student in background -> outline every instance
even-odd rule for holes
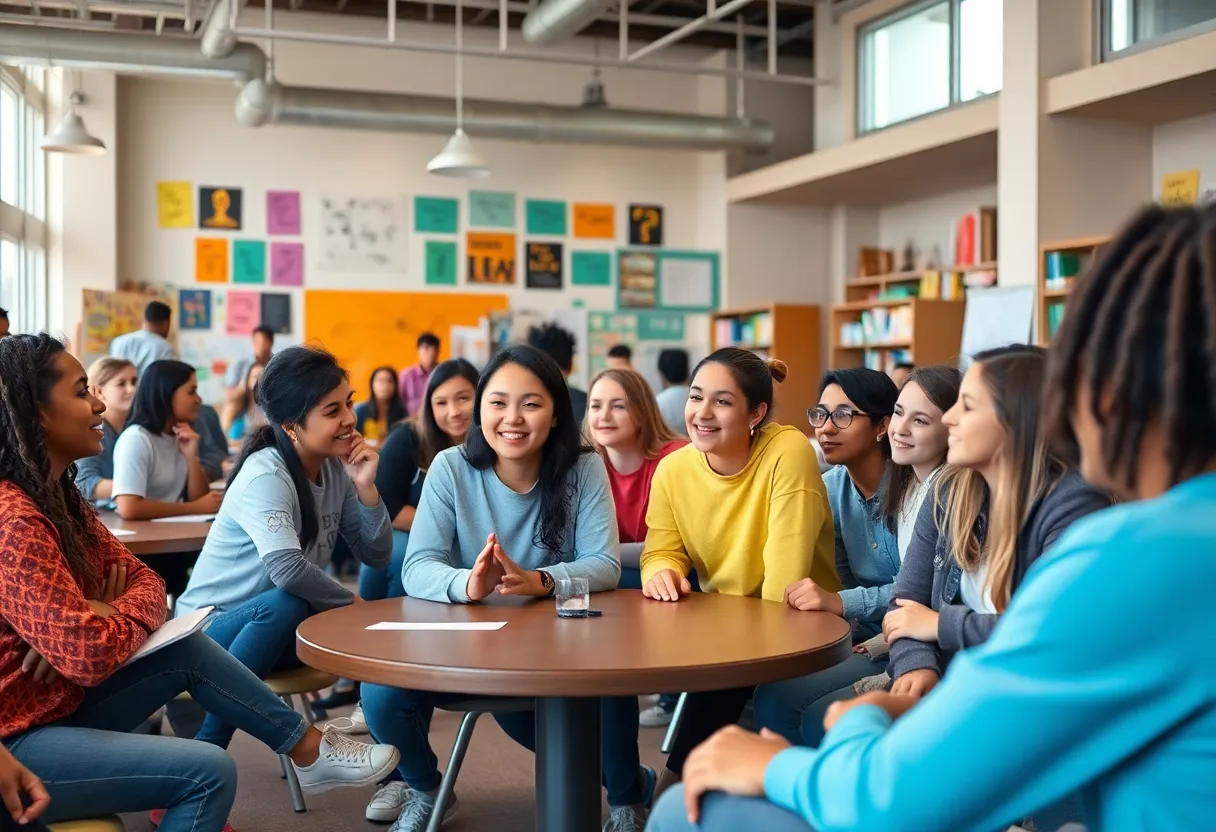
[[[198,418],[200,402],[195,371],[190,365],[176,361],[157,361],[141,376],[127,425],[114,446],[114,476],[111,490],[118,514],[126,520],[145,520],[189,514],[212,514],[218,509],[223,496],[210,490],[211,480],[199,461],[200,437],[190,424]]]
[[[354,406],[357,422],[356,430],[370,441],[381,441],[387,436],[391,427],[406,417],[406,411],[399,394],[397,373],[392,367],[382,366],[373,371],[369,381],[369,399]],[[419,403],[426,399],[424,395]]]
[[[72,460],[99,453],[103,404],[89,393],[85,371],[58,341],[44,334],[16,336],[0,341],[0,669],[0,740],[8,750],[0,758],[0,777],[8,784],[7,754],[42,777],[50,803],[42,817],[49,822],[163,809],[162,829],[213,832],[223,829],[237,786],[233,760],[218,748],[186,739],[131,733],[140,723],[182,692],[293,761],[303,788],[310,794],[338,785],[359,785],[397,760],[393,748],[367,746],[337,735],[323,736],[201,632],[192,634],[132,663],[131,659],[167,616],[164,584],[105,528],[72,481]],[[24,787],[37,801],[40,790],[26,778]]]
[[[151,301],[145,308],[143,325],[141,329],[118,336],[111,341],[109,352],[111,356],[129,361],[136,366],[139,377],[142,379],[153,362],[165,360],[177,360],[177,353],[167,339],[170,332],[172,312],[169,306],[159,301]]]
[[[558,579],[585,577],[591,593],[615,589],[620,575],[617,529],[608,477],[599,456],[582,445],[562,373],[555,362],[535,347],[517,346],[499,351],[482,373],[475,395],[474,421],[463,447],[441,451],[431,465],[413,526],[402,579],[408,596],[444,603],[492,603],[495,596],[552,597]],[[400,774],[410,789],[392,832],[423,832],[432,815],[440,777],[426,733],[435,703],[460,696],[363,684],[363,703],[371,733],[401,750]],[[611,816],[604,830],[622,832],[642,827],[654,784],[654,772],[641,766],[637,747],[638,703],[633,696],[602,699],[602,756]],[[494,715],[505,731],[527,749],[535,746],[535,716],[527,712]]]
[[[685,408],[688,400],[689,384],[689,356],[686,350],[675,348],[669,348],[661,351],[658,357],[658,369],[661,379],[662,389],[657,395],[657,402],[660,413],[668,428],[678,436],[688,437],[688,430],[685,420]]]
[[[894,365],[890,373],[891,378],[898,388],[902,388],[912,373],[917,368],[915,364],[908,362],[901,362]]]
[[[236,397],[229,400],[225,413],[225,431],[227,440],[238,442],[265,425],[265,415],[256,401],[256,385],[264,372],[265,366],[259,363],[250,364],[244,383],[239,387],[240,391]]]
[[[229,460],[228,440],[221,423],[220,415],[210,404],[202,403],[199,410],[199,417],[192,425],[200,437],[200,462],[210,481],[214,482],[223,478],[224,464]]]
[[[825,591],[838,592],[841,586],[835,572],[831,511],[810,444],[797,428],[768,423],[773,400],[773,385],[786,379],[786,365],[778,360],[765,361],[749,351],[724,347],[703,360],[694,372],[685,416],[693,443],[667,457],[654,474],[647,517],[648,532],[641,560],[645,596],[659,601],[676,602],[693,590],[687,575],[695,568],[702,590],[783,602],[789,585],[809,575]],[[678,780],[689,752],[722,726],[737,722],[754,689],[744,688],[689,694],[678,734],[662,776],[662,786]]]
[[[889,426],[899,392],[886,374],[867,368],[828,371],[821,380],[819,404],[807,413],[826,458],[835,466],[823,476],[834,526],[836,571],[843,587],[838,593],[824,588],[808,577],[789,584],[784,593],[785,603],[797,610],[829,612],[851,621],[855,648],[881,631],[881,621],[889,603],[900,564],[896,535],[882,515],[883,482],[890,456]],[[807,676],[760,686],[755,693],[756,723],[777,732],[790,741],[814,744],[821,738],[822,718],[829,703],[822,698],[884,669],[885,664],[856,651],[842,663]]]
[[[101,454],[77,461],[75,480],[84,497],[100,507],[113,508],[112,491],[114,471],[113,458],[114,447],[125,426],[134,401],[137,385],[137,369],[130,361],[111,357],[103,357],[93,362],[87,373],[90,393],[105,405],[102,421]]]
[[[0,338],[8,337],[10,330],[10,322],[7,310],[0,308]]]
[[[1052,351],[1045,389],[1045,425],[1061,443],[1079,445],[1082,473],[1095,486],[1111,489],[1126,503],[1077,522],[1038,563],[986,644],[959,655],[944,681],[914,709],[909,699],[877,692],[835,707],[824,747],[787,750],[779,742],[736,731],[722,734],[698,754],[699,778],[659,808],[655,832],[685,832],[692,828],[681,816],[690,808],[702,832],[755,828],[778,832],[857,832],[874,829],[998,829],[1078,791],[1089,831],[1203,829],[1210,825],[1216,757],[1200,752],[1216,742],[1216,673],[1208,663],[1195,664],[1192,642],[1152,632],[1152,620],[1128,607],[1176,597],[1180,586],[1210,587],[1216,578],[1210,543],[1216,536],[1216,387],[1207,369],[1216,366],[1216,304],[1210,292],[1216,213],[1211,207],[1165,210],[1153,205],[1132,219],[1076,284]],[[1169,625],[1182,633],[1205,633],[1210,615],[1205,604],[1170,605]],[[915,799],[941,788],[941,772],[956,770],[966,761],[964,785],[942,800]],[[697,811],[701,796],[714,789],[765,800],[713,796]]]
[[[576,422],[581,426],[586,417],[587,403],[587,392],[569,385],[569,377],[572,371],[577,342],[573,334],[556,324],[550,323],[531,328],[528,334],[528,344],[548,354],[557,364],[566,379]]]
[[[255,365],[265,366],[272,356],[275,334],[269,327],[259,326],[251,334],[252,354],[243,357],[229,365],[224,379],[227,390],[227,402],[231,403],[244,397],[251,389],[248,383],[251,368]]]
[[[617,344],[610,348],[607,354],[607,365],[609,369],[626,370],[633,370],[632,361],[632,350],[627,344]]]
[[[440,339],[432,333],[424,332],[416,341],[418,363],[402,370],[399,379],[399,391],[406,415],[413,418],[421,409],[428,378],[437,364],[441,345]]]

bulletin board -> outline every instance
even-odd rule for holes
[[[173,331],[170,336],[171,343],[176,337],[177,311],[176,292],[111,291],[86,289],[82,291],[82,321],[77,339],[79,360],[86,368],[95,360],[108,354],[110,342],[117,336],[140,329],[142,325],[145,308],[150,301],[159,300],[169,305],[173,314]]]
[[[449,357],[453,340],[452,327],[477,327],[490,313],[509,309],[508,296],[497,294],[437,292],[381,292],[326,290],[306,290],[304,304],[304,334],[306,343],[320,345],[334,354],[349,373],[357,401],[367,399],[370,374],[379,366],[388,365],[400,370],[416,362],[418,335],[431,331],[441,338],[441,360]]]

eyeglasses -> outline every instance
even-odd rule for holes
[[[820,406],[807,409],[807,417],[810,425],[818,429],[823,427],[829,419],[840,430],[847,429],[851,424],[855,416],[869,416],[869,414],[846,407],[841,407],[829,412],[826,407]]]

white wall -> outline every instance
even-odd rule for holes
[[[997,187],[995,182],[990,185],[956,191],[917,201],[883,206],[878,212],[878,246],[895,250],[897,267],[902,259],[904,249],[910,240],[919,254],[928,255],[935,245],[940,250],[942,266],[953,265],[953,230],[957,222],[966,212],[997,205]]]
[[[1153,131],[1152,152],[1152,179],[1149,192],[1145,194],[1146,200],[1159,198],[1162,178],[1167,173],[1183,170],[1199,169],[1200,173],[1200,194],[1209,188],[1216,189],[1216,113],[1157,126]]]

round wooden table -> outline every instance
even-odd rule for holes
[[[543,832],[577,832],[599,828],[601,796],[599,697],[647,694],[659,691],[705,691],[756,685],[815,672],[843,661],[851,652],[849,623],[831,614],[799,612],[777,603],[712,593],[695,593],[676,604],[653,601],[634,590],[592,594],[592,608],[602,610],[602,618],[559,619],[552,600],[486,605],[442,604],[407,598],[356,604],[310,617],[297,629],[297,654],[307,665],[347,678],[410,689],[489,696],[536,697],[536,759],[537,829]],[[370,624],[393,622],[433,623],[506,621],[506,626],[497,631],[368,631]]]
[[[202,549],[212,522],[183,523],[175,522],[126,521],[114,512],[100,512],[101,519],[108,529],[128,531],[134,533],[116,535],[117,539],[133,554],[139,557],[178,554],[197,554]]]

